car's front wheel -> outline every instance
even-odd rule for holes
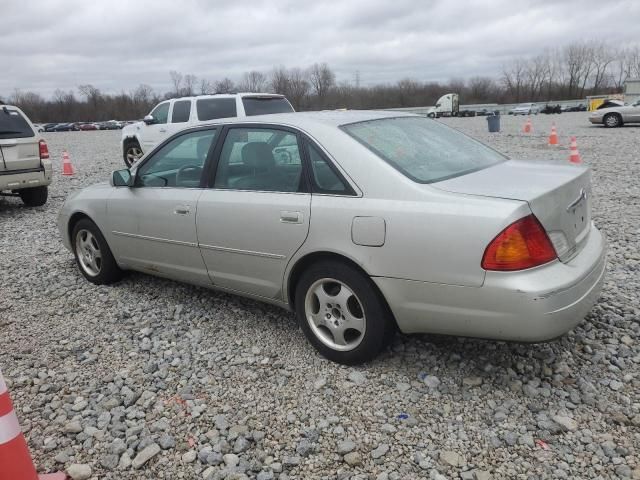
[[[47,186],[38,186],[40,187],[35,187],[24,189],[19,190],[18,193],[22,201],[25,205],[30,207],[41,206],[45,204],[48,198],[48,190]]]
[[[118,266],[107,243],[99,229],[91,220],[85,218],[80,220],[74,225],[71,239],[76,262],[81,272],[86,279],[95,284],[109,284],[119,280],[122,276],[122,271]]]
[[[620,115],[616,113],[610,113],[604,116],[603,122],[605,126],[606,127],[613,128],[618,127],[622,125],[622,120]]]
[[[139,144],[136,140],[129,140],[124,144],[123,153],[123,159],[127,167],[131,167],[131,165],[141,157],[143,153]]]
[[[359,364],[374,359],[391,340],[395,331],[395,325],[388,308],[371,279],[349,265],[336,261],[327,261],[312,265],[301,277],[297,285],[295,296],[296,311],[301,327],[310,343],[325,357],[338,363],[349,365]]]

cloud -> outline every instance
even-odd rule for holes
[[[503,64],[513,57],[531,55],[575,41],[600,38],[615,46],[637,42],[637,27],[640,22],[640,3],[632,0],[570,0],[559,2],[548,0],[496,0],[455,2],[442,0],[318,0],[312,3],[293,0],[183,0],[86,2],[82,0],[4,2],[0,35],[0,95],[8,95],[16,88],[49,95],[56,89],[74,89],[81,84],[91,83],[107,93],[129,90],[143,82],[162,92],[170,88],[169,70],[176,70],[212,80],[228,77],[238,80],[243,72],[255,69],[267,72],[276,65],[305,67],[316,62],[328,62],[341,81],[352,81],[357,70],[363,84],[391,82],[407,77],[423,80],[441,80],[478,75],[499,76]]]

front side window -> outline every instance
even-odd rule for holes
[[[204,164],[211,146],[216,136],[216,130],[202,130],[179,136],[166,144],[153,154],[151,158],[138,168],[136,175],[136,187],[164,187],[195,188],[199,187]]]
[[[302,165],[297,136],[292,133],[276,129],[248,128],[231,128],[226,137],[221,152],[215,178],[214,187],[224,189],[289,192],[296,192],[300,190]]]
[[[187,100],[185,101],[176,101],[173,106],[172,123],[181,123],[188,122],[190,114],[191,105],[191,101]]]
[[[169,108],[170,104],[167,102],[159,105],[152,111],[150,115],[154,118],[154,124],[166,124],[168,119]]]
[[[379,119],[344,125],[340,128],[352,137],[413,181],[420,183],[431,183],[473,172],[506,160],[501,154],[459,132],[440,123],[425,118],[411,117],[396,117]]]
[[[236,105],[236,98],[208,98],[206,99],[200,99],[196,101],[196,107],[198,119],[202,121],[224,118],[228,118],[237,116]]]

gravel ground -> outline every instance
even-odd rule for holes
[[[584,113],[533,117],[534,134],[520,134],[524,118],[502,117],[503,133],[489,135],[484,118],[442,120],[514,157],[568,159],[568,135],[575,133],[582,158],[593,167],[594,221],[610,241],[608,275],[602,297],[584,323],[555,343],[528,345],[435,336],[398,336],[391,348],[373,363],[356,369],[339,366],[320,358],[306,342],[292,315],[272,306],[140,274],[132,274],[112,287],[99,287],[84,281],[59,239],[54,220],[66,194],[107,177],[111,170],[122,167],[117,132],[78,132],[46,134],[56,174],[47,206],[28,210],[15,198],[0,199],[0,259],[0,326],[4,340],[0,361],[35,460],[41,471],[67,469],[74,479],[312,479],[443,479],[640,478],[640,362],[639,239],[640,227],[638,126],[612,130],[589,126]],[[59,176],[62,149],[67,148],[78,173],[72,178]],[[545,144],[552,120],[556,122],[562,146],[553,149]]]

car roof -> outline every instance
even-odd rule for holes
[[[171,98],[158,103],[162,103],[165,101],[170,101],[189,100],[194,99],[225,98],[235,98],[239,97],[243,98],[247,97],[260,98],[285,98],[285,96],[281,94],[271,93],[247,92],[239,92],[235,93],[231,93],[209,94],[186,96]]]
[[[301,128],[311,127],[320,125],[338,127],[347,124],[380,119],[402,117],[412,117],[425,118],[425,116],[408,113],[394,111],[370,110],[329,110],[325,111],[296,112],[272,114],[244,117],[237,117],[215,121],[210,124],[231,123],[272,123],[289,125]],[[202,126],[206,124],[200,124],[193,127]]]

